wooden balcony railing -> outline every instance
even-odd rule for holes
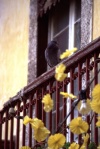
[[[19,149],[19,146],[25,146],[26,144],[31,147],[32,147],[35,142],[34,140],[33,142],[32,131],[31,126],[27,127],[28,126],[23,125],[21,117],[27,115],[32,118],[33,117],[37,117],[42,120],[45,124],[46,127],[53,133],[57,131],[59,131],[59,126],[65,118],[69,113],[72,108],[72,101],[70,105],[68,102],[68,99],[62,98],[61,94],[60,96],[60,91],[70,92],[74,94],[79,98],[78,94],[81,89],[86,87],[90,80],[95,76],[94,80],[91,85],[89,89],[87,91],[87,97],[89,97],[90,99],[91,93],[91,89],[100,81],[99,76],[100,75],[96,73],[100,67],[98,58],[100,57],[100,37],[92,42],[82,49],[78,51],[74,54],[68,58],[63,61],[67,68],[66,69],[66,73],[68,73],[68,77],[62,82],[57,82],[54,77],[55,72],[55,68],[53,68],[48,71],[39,77],[35,79],[32,83],[26,86],[20,91],[19,91],[17,95],[10,99],[4,104],[4,108],[0,111],[0,145],[1,147],[3,141],[4,143],[4,149]],[[53,99],[55,104],[53,109],[52,112],[47,113],[43,110],[43,106],[41,102],[42,98],[46,93],[50,93]],[[98,143],[98,129],[94,125],[91,125],[92,129],[90,132],[92,134],[91,137],[95,143]],[[75,110],[71,112],[71,113],[67,120],[62,124],[61,129],[63,130],[65,126],[66,122],[70,121],[75,116],[80,114]],[[14,115],[9,114],[9,110],[12,106],[16,111]],[[70,139],[69,137],[68,137],[70,141],[74,141],[75,137],[72,133],[69,132]],[[97,121],[96,117],[96,113],[92,121],[93,124]],[[91,115],[90,114],[87,118],[88,123],[91,119]],[[78,137],[78,142],[80,138],[81,137]],[[63,133],[65,134],[65,130]],[[9,144],[7,143],[9,140]]]

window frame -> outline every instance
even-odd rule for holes
[[[76,1],[75,0],[71,0],[73,1],[70,1],[69,8],[70,6],[69,11],[69,22],[68,26],[67,26],[64,28],[54,36],[53,35],[53,29],[54,31],[53,24],[53,19],[50,15],[49,17],[51,18],[49,18],[48,29],[48,43],[52,40],[53,40],[54,37],[56,37],[62,33],[67,29],[69,28],[68,41],[68,49],[72,49],[74,46],[75,38],[74,40],[75,26],[76,23],[81,21],[81,18],[80,18],[75,21],[75,14],[76,16],[75,11],[75,5]],[[81,46],[81,43],[80,44]]]

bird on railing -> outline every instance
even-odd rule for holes
[[[47,63],[50,67],[54,67],[55,66],[60,62],[60,58],[58,57],[60,57],[60,53],[61,53],[59,48],[58,45],[57,41],[51,41],[48,45],[45,51],[45,58],[47,62]]]

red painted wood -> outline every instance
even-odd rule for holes
[[[0,147],[2,143],[2,113],[0,113]]]
[[[61,99],[63,100],[63,116],[62,114],[63,121],[65,119],[67,111],[67,105],[66,107],[67,101],[67,99],[65,98]],[[66,120],[63,125],[63,129],[64,131],[63,132],[66,136]],[[67,88],[66,84],[65,84],[63,80],[63,92],[66,92]]]
[[[25,146],[25,132],[26,128],[24,124],[23,125],[22,130],[23,128],[22,135],[22,146]],[[26,100],[24,100],[23,103],[23,117],[27,116],[26,115]]]
[[[35,108],[36,118],[38,115],[38,91],[36,89],[36,101]]]
[[[80,63],[78,63],[78,90],[79,92],[82,88],[82,74],[81,72],[82,68],[82,64]],[[79,143],[82,137],[80,134],[78,137],[78,141]],[[79,113],[78,116],[81,116]],[[78,98],[80,98],[79,95]]]
[[[7,149],[7,145],[8,135],[8,118],[7,120],[8,116],[8,108],[6,112],[5,115],[6,113],[5,119],[6,117],[5,128],[5,136],[4,145],[4,149]]]
[[[13,136],[14,126],[14,118],[12,117],[10,121],[11,122],[10,125],[11,125],[10,128],[10,149],[13,149],[13,138],[14,134]]]
[[[74,95],[74,82],[73,77],[74,71],[72,67],[70,70],[70,93],[73,93]],[[74,139],[74,136],[72,132],[70,135],[70,137],[71,143]],[[71,121],[74,117],[74,113],[72,112],[71,112],[70,119]],[[70,98],[71,102],[70,100],[71,105],[70,103],[70,110],[72,107],[72,100]]]
[[[46,122],[46,112],[44,110],[44,104],[42,104],[42,120],[45,124]],[[44,97],[45,91],[46,90],[45,85],[42,89],[42,98]],[[42,99],[40,100],[42,101]]]
[[[55,123],[56,127],[56,131],[57,130],[59,123],[59,109],[60,105],[59,107],[60,103],[59,105],[60,98],[59,93],[58,82],[56,82],[56,99],[53,100],[56,100],[56,125]]]
[[[17,123],[16,127],[17,129],[16,130],[15,143],[16,144],[15,149],[19,149],[19,136],[20,124],[20,119],[16,119],[16,123]],[[20,111],[19,113],[20,105],[20,100],[17,104],[17,116],[20,116]]]
[[[52,111],[48,113],[47,116],[48,125],[48,129],[49,129],[51,133],[52,131]],[[52,93],[51,95],[53,83],[54,82],[50,81],[48,87],[49,85],[49,92],[51,96],[52,99]]]
[[[32,107],[32,103],[33,95],[30,95],[29,100],[29,117],[32,118],[32,110],[33,112]],[[29,126],[29,145],[31,148],[32,144],[32,128],[30,124]]]
[[[97,53],[95,53],[94,56],[94,76],[96,76],[94,80],[94,87],[98,82],[98,77],[97,73],[98,69],[96,60],[97,58]],[[94,141],[97,145],[98,143],[98,129],[99,128],[95,127],[95,124],[94,127],[94,135],[93,133],[94,137]],[[95,112],[94,117],[94,124],[96,123],[97,121],[97,116],[98,116]]]
[[[90,77],[90,71],[89,66],[90,62],[90,59],[87,55],[86,62],[86,88],[88,85],[88,83],[91,78]],[[90,96],[90,92],[92,92],[90,90],[90,86],[87,90],[87,100]],[[90,115],[87,115],[87,119],[86,120],[88,123],[89,125],[91,118],[90,120]],[[91,132],[90,128],[89,127],[88,132]],[[88,141],[89,143],[90,141],[90,137]]]

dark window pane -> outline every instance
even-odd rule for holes
[[[74,28],[75,26],[74,39],[74,47],[77,47],[79,51],[80,47],[81,37],[81,32],[80,21],[78,21],[77,23],[76,21]]]
[[[80,17],[81,19],[81,0],[76,0],[75,5],[75,21],[79,19]]]
[[[67,48],[68,50],[68,39],[69,29],[68,27],[65,31],[55,38],[53,39],[55,40],[59,43],[59,47],[61,51],[61,53],[65,51]]]
[[[57,6],[54,10],[52,14],[53,20],[53,36],[55,36],[55,34],[56,34],[61,31],[61,30],[67,26],[68,26],[69,22],[69,2],[66,0],[61,0],[63,1],[59,2]]]

